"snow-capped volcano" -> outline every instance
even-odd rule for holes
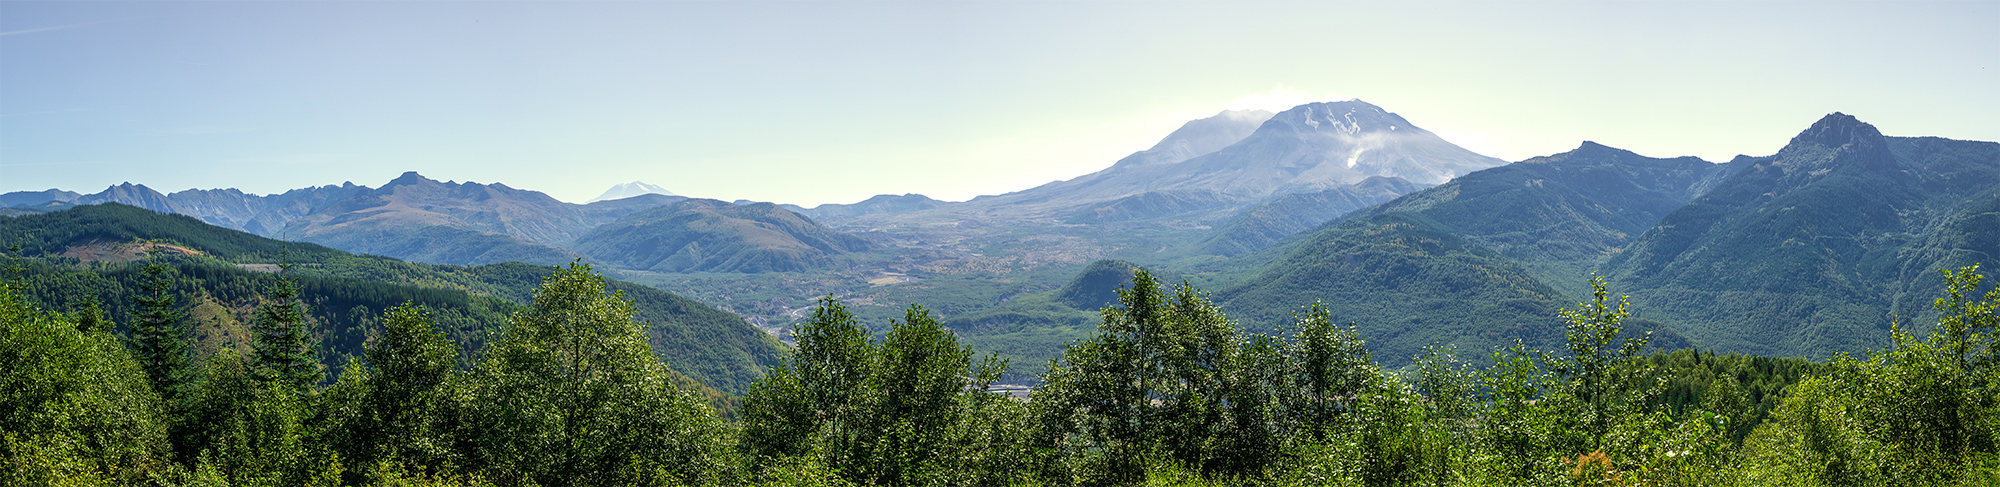
[[[991,199],[997,202],[1082,202],[1107,200],[1149,192],[1168,191],[1194,191],[1240,201],[1260,201],[1288,194],[1317,192],[1357,183],[1372,177],[1398,178],[1422,185],[1436,185],[1466,173],[1506,164],[1502,160],[1473,153],[1410,123],[1400,116],[1360,100],[1303,104],[1273,115],[1227,113],[1191,123],[1153,149],[1136,154],[1103,171]],[[1184,132],[1215,133],[1200,150],[1169,151]],[[1200,125],[1216,125],[1230,130],[1192,130]]]
[[[585,204],[601,201],[627,198],[647,194],[676,195],[662,187],[638,181],[633,181],[616,185],[597,197],[585,202]]]

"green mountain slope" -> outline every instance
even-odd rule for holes
[[[1115,260],[1099,260],[1091,263],[1073,279],[1055,292],[1053,299],[1057,302],[1078,310],[1092,311],[1118,302],[1118,290],[1129,288],[1137,266],[1128,262]]]
[[[1482,352],[1518,339],[1544,349],[1561,341],[1562,329],[1555,311],[1566,304],[1560,294],[1493,250],[1457,236],[1421,214],[1397,212],[1350,220],[1316,233],[1244,284],[1217,293],[1217,301],[1250,331],[1277,332],[1289,313],[1319,300],[1336,320],[1355,323],[1378,359],[1390,364],[1402,364],[1432,343],[1456,345],[1459,349]]]
[[[1313,228],[1349,212],[1375,205],[1393,198],[1419,190],[1424,186],[1399,178],[1378,176],[1369,178],[1355,184],[1318,192],[1290,194],[1256,206],[1237,214],[1194,245],[1194,255],[1238,256],[1265,248],[1288,236]]]
[[[1643,306],[1676,323],[1697,340],[1717,350],[1764,354],[1817,356],[1834,351],[1856,351],[1882,346],[1891,315],[1924,316],[1929,299],[1907,299],[1936,287],[1936,270],[1979,261],[1994,266],[2000,243],[1995,236],[1995,188],[2000,186],[2000,143],[1892,138],[1850,116],[1837,113],[1821,119],[1773,156],[1760,158],[1698,199],[1668,215],[1604,267]]]
[[[1669,213],[1683,205],[1742,165],[1738,164],[1714,164],[1692,157],[1668,159],[1651,158],[1587,141],[1575,150],[1472,173],[1438,186],[1414,193],[1357,213],[1356,217],[1406,211],[1419,213],[1458,236],[1491,249],[1527,269],[1534,276],[1573,296],[1588,295],[1587,277],[1596,266]]]
[[[115,247],[141,239],[157,239],[187,253],[171,257],[184,277],[183,304],[207,317],[217,347],[246,336],[240,332],[272,274],[248,270],[285,259],[292,263],[323,334],[323,360],[335,370],[357,353],[380,311],[409,299],[433,307],[462,347],[477,351],[489,333],[504,325],[506,313],[529,298],[531,292],[554,268],[515,262],[470,267],[405,262],[382,257],[358,256],[313,244],[278,241],[206,224],[189,216],[161,214],[125,205],[103,204],[33,215],[0,218],[0,242],[19,243],[36,282],[29,293],[50,309],[65,309],[85,295],[95,295],[121,319],[129,291],[136,289],[136,266],[106,255],[132,256],[135,252],[71,252],[78,248]],[[654,348],[675,370],[723,392],[739,394],[783,353],[782,345],[734,315],[664,291],[615,280],[611,286],[636,303],[639,319],[647,323]],[[93,256],[89,261],[62,254]]]
[[[805,217],[769,203],[735,205],[717,200],[693,199],[634,213],[616,221],[599,227],[577,239],[574,249],[584,255],[625,268],[658,272],[785,272],[824,268],[834,262],[833,257],[844,253],[868,250],[872,245],[858,237],[832,230]]]
[[[1284,313],[1319,299],[1340,319],[1360,324],[1374,349],[1386,360],[1404,360],[1431,342],[1451,343],[1470,350],[1484,350],[1518,338],[1538,346],[1552,346],[1562,338],[1556,311],[1585,295],[1591,270],[1649,226],[1740,166],[1712,164],[1695,158],[1655,159],[1588,142],[1574,151],[1475,172],[1352,214],[1286,244],[1290,249],[1258,275],[1219,295],[1231,312],[1261,326],[1284,321]],[[1659,347],[1686,342],[1656,322],[1641,320],[1636,328],[1657,331]]]

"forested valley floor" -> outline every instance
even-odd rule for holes
[[[716,401],[688,388],[652,348],[631,304],[588,265],[560,267],[501,323],[445,323],[422,303],[382,311],[364,349],[329,380],[294,278],[274,279],[257,311],[249,350],[194,348],[186,318],[176,314],[172,268],[156,258],[123,317],[88,299],[59,312],[34,306],[10,279],[0,291],[0,485],[1447,485],[2000,485],[2000,297],[1972,266],[1944,272],[1936,323],[1896,323],[1887,349],[1818,361],[1648,349],[1646,335],[1626,332],[1627,304],[1597,278],[1593,298],[1561,312],[1567,346],[1558,350],[1429,348],[1409,368],[1380,367],[1355,328],[1313,304],[1298,308],[1284,334],[1246,334],[1197,288],[1163,285],[1142,269],[1102,315],[1096,335],[1069,345],[1027,399],[988,391],[1010,364],[976,354],[921,306],[913,305],[880,336],[873,335],[834,297],[821,299],[785,361],[765,371],[739,400]],[[463,332],[493,329],[470,353]]]

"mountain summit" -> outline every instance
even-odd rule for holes
[[[1450,143],[1391,112],[1359,100],[1303,104],[1275,115],[1242,141],[1208,155],[1186,161],[1172,186],[1198,187],[1236,195],[1264,197],[1287,193],[1308,192],[1357,183],[1371,176],[1396,177],[1426,185],[1440,184],[1458,176],[1482,169],[1504,165],[1505,161],[1473,153]]]
[[[601,201],[622,199],[647,194],[658,194],[672,196],[676,194],[662,187],[638,181],[633,181],[613,186],[601,195],[585,202],[585,204]]]
[[[1224,112],[1216,116],[1191,122],[1151,149],[1131,155],[1103,171],[991,199],[995,203],[1067,202],[1071,204],[1110,200],[1151,192],[1201,193],[1212,199],[1255,203],[1288,194],[1318,192],[1355,184],[1371,177],[1399,178],[1424,186],[1439,184],[1460,175],[1505,164],[1503,160],[1480,155],[1452,144],[1396,114],[1360,100],[1303,104],[1266,118],[1263,112]],[[1244,129],[1259,118],[1265,118],[1244,136]]]

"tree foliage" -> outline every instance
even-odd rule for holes
[[[189,361],[190,357],[189,330],[180,311],[175,305],[176,301],[172,267],[156,259],[150,259],[142,270],[143,278],[141,292],[133,297],[135,308],[132,319],[131,346],[151,379],[155,390],[170,400],[176,399],[190,380]]]
[[[913,304],[880,341],[873,340],[841,303],[830,296],[821,299],[812,320],[793,331],[798,343],[792,358],[755,384],[744,400],[742,449],[758,462],[782,465],[820,465],[849,482],[886,485],[1003,485],[1018,472],[1019,455],[1009,456],[1020,440],[1020,406],[986,390],[1005,370],[1005,364],[990,356],[975,364],[972,351],[965,347],[926,310]],[[768,478],[781,478],[794,474],[783,468],[762,472]]]
[[[255,375],[260,381],[278,384],[296,391],[308,391],[323,378],[315,354],[316,346],[304,304],[298,301],[298,284],[289,278],[281,276],[273,281],[266,294],[268,300],[258,308],[254,325],[255,337],[254,347]],[[280,268],[289,269],[292,265],[284,264]]]
[[[728,464],[724,456],[723,425],[695,396],[677,389],[668,380],[665,364],[654,356],[630,302],[607,290],[603,278],[586,265],[573,264],[556,270],[535,293],[531,305],[513,314],[504,333],[488,350],[467,380],[473,411],[467,416],[474,442],[480,444],[467,461],[472,469],[493,472],[495,481],[505,484],[550,484],[705,483],[724,478]]]
[[[172,461],[168,451],[166,410],[144,367],[109,332],[80,330],[66,316],[30,307],[11,285],[0,284],[0,485],[93,484],[138,484],[148,473],[166,468]]]

